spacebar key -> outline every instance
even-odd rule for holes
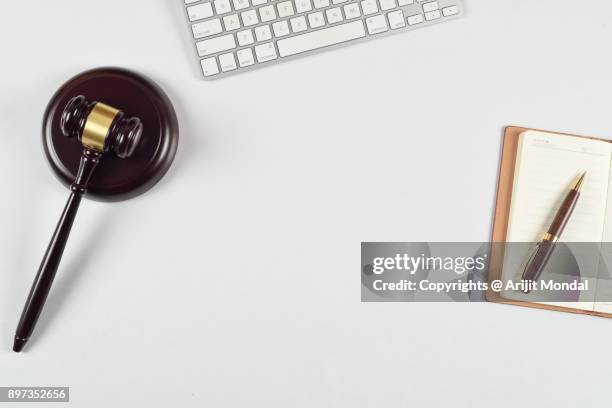
[[[365,30],[362,21],[358,20],[353,22],[335,26],[328,28],[276,41],[281,58],[311,50],[328,46],[360,38],[365,36]]]

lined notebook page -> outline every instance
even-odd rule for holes
[[[562,235],[561,241],[570,242],[600,242],[603,236],[612,151],[612,143],[588,139],[527,130],[520,136],[508,228],[507,242],[537,242],[549,227],[557,211],[577,176],[587,170],[579,201]]]
[[[534,131],[526,131],[520,137],[517,156],[507,238],[507,242],[537,242],[547,230],[570,189],[572,183],[582,172],[587,171],[577,205],[559,241],[568,242],[600,242],[603,236],[608,190],[610,178],[610,163],[612,156],[612,144],[595,140]],[[591,293],[590,298],[575,302],[556,303],[552,302],[535,302],[593,311],[595,307],[594,297]],[[515,265],[509,261],[504,263],[503,272],[504,278],[520,278],[520,265]],[[592,253],[587,253],[586,264],[581,264],[592,273],[598,270],[599,260],[592,259]],[[580,265],[584,258],[581,254],[574,253]],[[511,293],[505,293],[506,298],[516,297]]]
[[[612,199],[610,199],[607,206],[602,240],[605,244],[602,245],[602,263],[599,272],[594,309],[596,311],[607,313],[612,313]],[[612,198],[612,167],[609,179],[608,192],[608,197]]]

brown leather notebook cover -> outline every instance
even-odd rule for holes
[[[536,129],[510,126],[505,129],[498,183],[497,197],[492,234],[492,243],[502,243],[506,241],[516,162],[520,134],[528,130],[536,130],[548,133],[607,141],[612,144],[612,140],[602,138],[582,136]],[[520,306],[598,316],[612,318],[612,314],[552,305],[506,299],[502,297],[499,293],[489,289],[486,294],[487,300],[491,302],[502,303]],[[492,245],[488,279],[489,283],[501,277],[504,253],[502,245]]]

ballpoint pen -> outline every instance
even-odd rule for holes
[[[547,232],[546,232],[529,257],[522,274],[522,280],[527,281],[537,281],[539,278],[546,264],[550,258],[555,248],[555,245],[563,231],[573,212],[577,203],[586,173],[586,171],[579,176],[577,180],[572,186],[556,214],[554,219]],[[522,292],[529,293],[532,289],[528,285]]]

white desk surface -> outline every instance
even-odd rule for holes
[[[389,407],[422,406],[486,407],[609,405],[612,320],[491,304],[361,304],[359,275],[360,241],[487,241],[490,231],[503,126],[512,124],[612,138],[612,55],[610,51],[612,2],[543,0],[535,2],[466,0],[466,16],[457,21],[317,55],[211,83],[199,79],[180,0],[109,0],[102,2],[36,0],[3,2],[0,18],[0,174],[3,194],[0,203],[0,386],[70,385],[72,406],[166,406],[259,407]],[[163,181],[144,196],[118,204],[83,202],[55,283],[33,339],[21,355],[10,351],[14,330],[29,287],[68,194],[45,163],[40,140],[41,115],[51,95],[66,79],[85,69],[112,64],[144,73],[160,83],[175,104],[182,133],[175,163]]]

